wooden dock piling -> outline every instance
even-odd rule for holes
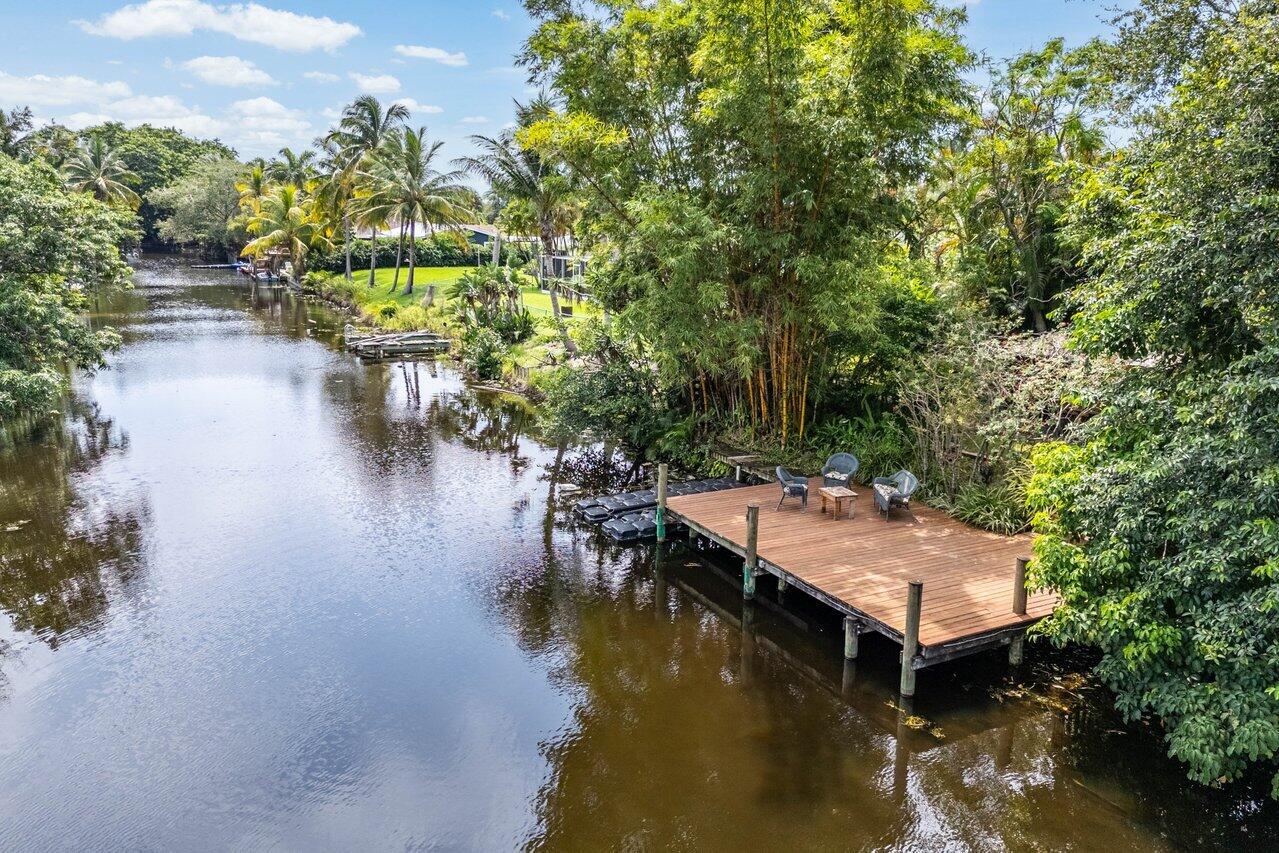
[[[1022,556],[1016,558],[1015,565],[1013,592],[1013,613],[1019,616],[1025,616],[1027,611],[1027,592],[1026,581],[1029,558]],[[1009,664],[1014,665],[1019,665],[1023,662],[1024,650],[1024,633],[1011,638],[1009,644]]]
[[[906,610],[906,620],[901,661],[900,695],[904,697],[914,697],[916,682],[915,657],[919,646],[919,629],[921,616],[923,583],[919,581],[909,581],[908,588]]]
[[[860,626],[855,618],[849,617],[845,617],[843,621],[844,629],[844,656],[846,660],[854,660],[858,657],[859,649],[859,640]]]
[[[749,504],[746,510],[747,544],[743,572],[743,595],[745,599],[753,599],[755,594],[756,576],[758,569],[758,536],[759,504]]]
[[[1013,613],[1023,616],[1027,613],[1027,593],[1026,580],[1029,557],[1016,557],[1013,590]]]
[[[668,463],[659,463],[657,487],[657,505],[655,522],[656,526],[656,540],[659,545],[666,540],[665,518],[667,503],[668,479],[669,468]]]

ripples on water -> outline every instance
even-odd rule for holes
[[[572,486],[607,487],[628,465],[606,449],[545,442],[519,401],[472,391],[444,364],[361,365],[335,346],[343,318],[274,290],[252,291],[237,278],[150,261],[138,273],[138,287],[93,321],[122,326],[127,344],[106,373],[77,381],[62,422],[11,439],[0,451],[0,849],[739,849],[1101,848],[1266,847],[1275,840],[1275,809],[1253,790],[1210,791],[1185,783],[1150,731],[1118,725],[1102,692],[1071,673],[1087,663],[1032,646],[1029,665],[1014,679],[994,653],[924,673],[911,715],[894,706],[896,648],[866,637],[858,666],[842,666],[838,618],[793,592],[783,608],[770,587],[745,615],[729,564],[678,547],[656,567],[652,549],[620,549],[567,517]]]

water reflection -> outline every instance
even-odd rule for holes
[[[93,322],[121,322],[128,342],[113,370],[78,384],[64,424],[0,451],[0,610],[10,627],[0,635],[0,848],[575,849],[656,848],[934,849],[1261,848],[1274,839],[1275,810],[1253,791],[1194,788],[1163,755],[1157,733],[1118,725],[1102,691],[1073,675],[1088,661],[1035,649],[1019,673],[991,654],[925,673],[913,705],[897,704],[895,648],[868,636],[856,664],[842,661],[840,620],[822,606],[763,580],[755,604],[742,603],[735,564],[678,543],[663,551],[618,547],[566,512],[581,492],[620,486],[637,468],[612,448],[549,440],[520,400],[468,387],[447,365],[430,362],[363,364],[340,351],[342,316],[275,289],[148,264],[135,291],[105,306]]]
[[[72,398],[60,423],[39,425],[17,445],[10,441],[0,443],[0,607],[8,617],[11,632],[30,635],[55,650],[65,637],[84,633],[101,624],[110,608],[131,597],[141,580],[142,563],[139,559],[148,513],[144,495],[134,490],[112,491],[82,486],[109,456],[127,452],[128,439],[109,418],[102,418],[95,405]]]

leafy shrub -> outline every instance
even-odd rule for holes
[[[1012,481],[1006,483],[989,485],[978,482],[969,483],[960,488],[950,508],[953,515],[966,523],[1001,534],[1012,535],[1026,530],[1030,523],[1030,515],[1027,508],[1023,481]]]
[[[385,324],[387,328],[393,331],[416,331],[430,328],[430,316],[426,308],[419,305],[414,305],[400,309],[396,315]]]
[[[493,380],[501,377],[503,360],[506,354],[506,346],[501,337],[493,329],[481,326],[470,329],[463,338],[463,362],[467,369],[479,379]]]
[[[534,321],[527,309],[522,308],[517,312],[501,312],[491,319],[490,325],[506,343],[512,344],[520,343],[529,339],[533,336],[535,329]]]
[[[400,306],[392,300],[378,303],[371,303],[364,306],[364,312],[370,317],[380,321],[386,321],[396,317],[400,310]]]
[[[443,232],[433,236],[416,239],[416,264],[422,267],[449,267],[473,266],[491,260],[491,247],[471,244],[453,232]],[[345,271],[345,254],[339,236],[332,250],[313,255],[310,260],[312,269],[339,273]],[[377,264],[378,268],[395,267],[398,238],[391,236],[377,239]],[[368,269],[374,246],[370,240],[353,240],[351,246],[353,269]],[[532,257],[531,251],[523,246],[514,248],[504,243],[501,252],[501,263],[519,266],[527,263]],[[406,241],[402,262],[408,264],[408,247]]]
[[[826,420],[810,433],[809,444],[822,460],[837,452],[850,452],[858,458],[860,465],[857,477],[866,483],[875,476],[886,476],[900,469],[910,467],[913,450],[909,435],[900,418],[889,412],[876,414],[867,409],[864,414],[856,417],[837,417]]]

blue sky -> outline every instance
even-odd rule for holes
[[[226,3],[215,0],[26,0],[0,0],[7,49],[0,59],[0,108],[28,103],[42,120],[55,119],[74,127],[109,119],[177,127],[200,136],[218,136],[245,156],[270,155],[284,145],[302,147],[328,127],[336,110],[358,93],[371,92],[386,100],[405,100],[414,111],[414,124],[426,124],[453,157],[469,152],[468,134],[495,134],[512,118],[511,100],[529,95],[524,74],[513,66],[513,58],[531,27],[519,0],[412,0],[266,0]],[[1074,45],[1105,30],[1101,19],[1112,0],[969,0],[969,45],[993,57],[1008,56],[1062,34]]]

